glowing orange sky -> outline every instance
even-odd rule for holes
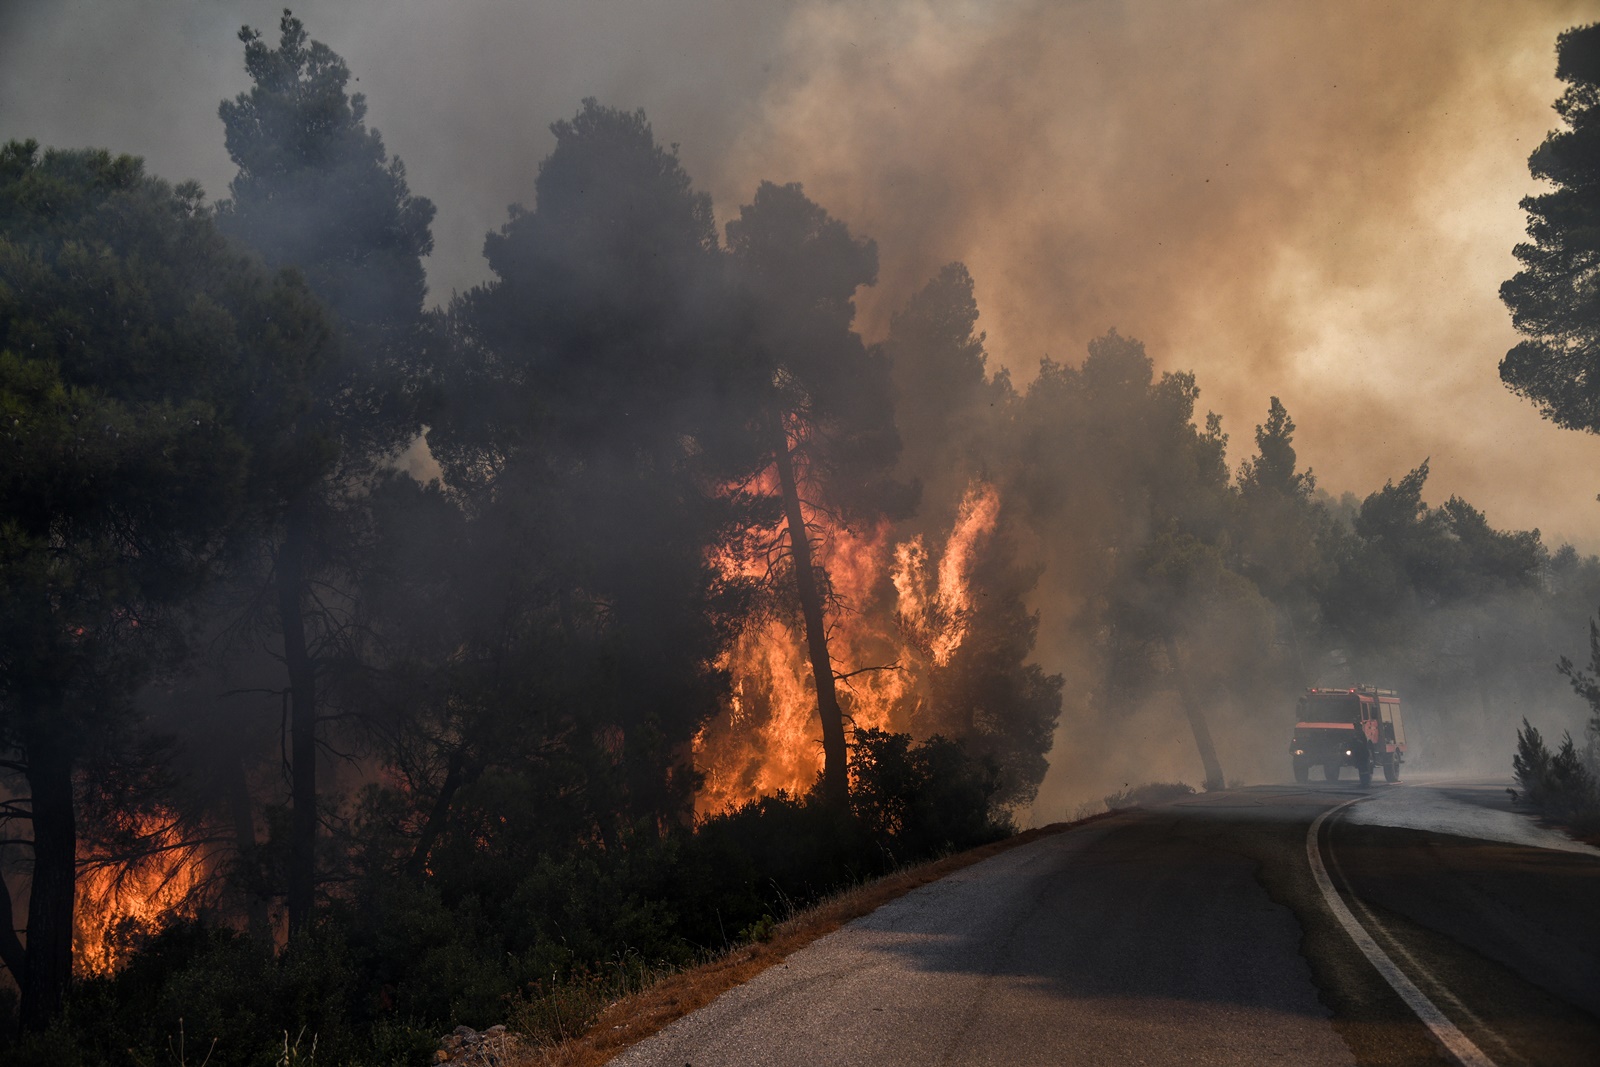
[[[765,175],[802,179],[813,196],[880,241],[884,283],[862,303],[868,331],[943,261],[962,258],[974,272],[992,358],[1026,381],[1042,354],[1077,360],[1087,339],[1113,326],[1146,341],[1160,368],[1196,370],[1205,406],[1223,413],[1235,463],[1248,452],[1270,395],[1281,395],[1298,424],[1301,454],[1329,490],[1367,492],[1432,456],[1432,502],[1457,492],[1488,511],[1491,520],[1600,548],[1600,438],[1555,429],[1498,383],[1496,364],[1515,338],[1497,288],[1516,269],[1510,248],[1522,237],[1527,154],[1555,124],[1554,37],[1563,27],[1600,18],[1600,4],[1045,3],[808,5],[794,18],[759,121],[743,131],[720,178],[732,192]]]

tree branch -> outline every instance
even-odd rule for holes
[[[905,671],[904,667],[896,663],[887,665],[865,667],[842,673],[835,670],[834,674],[835,680],[844,681],[860,674],[879,671]]]

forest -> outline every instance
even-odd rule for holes
[[[878,247],[792,183],[762,182],[736,211],[718,213],[644,115],[589,100],[551,126],[556,145],[482,249],[490,280],[434,306],[424,277],[435,210],[388,152],[344,61],[286,12],[275,36],[241,32],[249,90],[219,106],[235,176],[222,200],[147,173],[139,158],[13,141],[0,150],[0,889],[3,1053],[22,1063],[173,1063],[176,1034],[217,1064],[335,1063],[423,1063],[450,1027],[502,1022],[538,1041],[579,1029],[613,989],[753,939],[796,909],[870,877],[1074,815],[1035,807],[1047,768],[1132,783],[1183,774],[1204,790],[1284,775],[1294,696],[1309,685],[1385,684],[1406,693],[1419,764],[1509,767],[1519,720],[1557,729],[1582,722],[1594,680],[1572,666],[1600,597],[1600,559],[1494,523],[1465,499],[1428,500],[1428,457],[1398,457],[1395,477],[1363,494],[1328,494],[1295,448],[1295,419],[1268,387],[1242,447],[1202,405],[1201,383],[1118,331],[1068,339],[1021,384],[990,357],[968,268],[949,263],[896,312],[882,340],[859,333],[855,300],[878,276]],[[1563,408],[1526,345],[1502,367],[1508,382],[1566,425],[1594,430],[1594,399]],[[1569,123],[1586,131],[1600,73],[1572,61]],[[1511,282],[1504,295],[1531,337],[1541,326]]]

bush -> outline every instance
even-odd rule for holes
[[[291,1041],[303,1031],[307,1048],[315,1039],[322,1062],[367,1063],[368,1028],[351,1018],[352,995],[357,983],[342,943],[320,931],[278,956],[234,931],[190,921],[169,925],[116,974],[76,983],[59,1027],[46,1036],[49,1056],[31,1061],[22,1047],[17,1062],[128,1064],[175,1063],[180,1040],[191,1063],[209,1058],[209,1067],[268,1067],[280,1057],[286,1031]]]
[[[1513,758],[1513,768],[1523,799],[1548,819],[1567,825],[1582,835],[1600,834],[1600,782],[1577,750],[1570,733],[1564,734],[1562,743],[1554,753],[1549,750],[1539,731],[1525,719],[1517,737],[1517,751]]]
[[[1132,787],[1127,787],[1104,798],[1106,810],[1113,811],[1131,807],[1164,803],[1194,794],[1195,789],[1182,782],[1162,783],[1147,783]]]
[[[851,804],[859,824],[891,862],[909,862],[965,849],[997,840],[1015,832],[1009,816],[994,805],[1001,786],[1001,773],[993,762],[971,758],[961,742],[936,735],[918,744],[907,735],[869,729],[856,731]]]

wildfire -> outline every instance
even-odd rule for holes
[[[952,529],[934,561],[921,535],[897,543],[887,521],[865,532],[840,526],[823,513],[802,505],[808,524],[821,533],[815,550],[833,588],[827,612],[829,646],[847,725],[914,732],[929,670],[947,664],[966,637],[971,610],[971,576],[983,543],[996,527],[1001,500],[994,486],[975,481],[966,491]],[[696,766],[706,778],[696,808],[703,815],[782,790],[799,794],[812,786],[823,765],[815,686],[800,618],[781,616],[763,620],[743,633],[718,664],[731,674],[732,694],[727,710],[698,734],[694,746]],[[766,554],[780,539],[777,530],[753,531],[742,541],[743,551],[724,551],[716,561],[728,575],[759,576],[767,572]]]
[[[161,812],[139,818],[132,831],[138,855],[131,859],[81,855],[74,918],[73,951],[76,970],[87,976],[115,972],[137,942],[157,932],[170,918],[193,915],[205,880],[206,862],[204,845],[182,841],[176,820]]]
[[[971,608],[970,583],[979,547],[997,525],[1000,503],[995,487],[975,482],[964,494],[955,523],[933,580],[928,573],[928,554],[919,535],[895,548],[895,563],[892,579],[899,600],[897,614],[903,628],[913,632],[936,666],[945,666],[966,637]]]

